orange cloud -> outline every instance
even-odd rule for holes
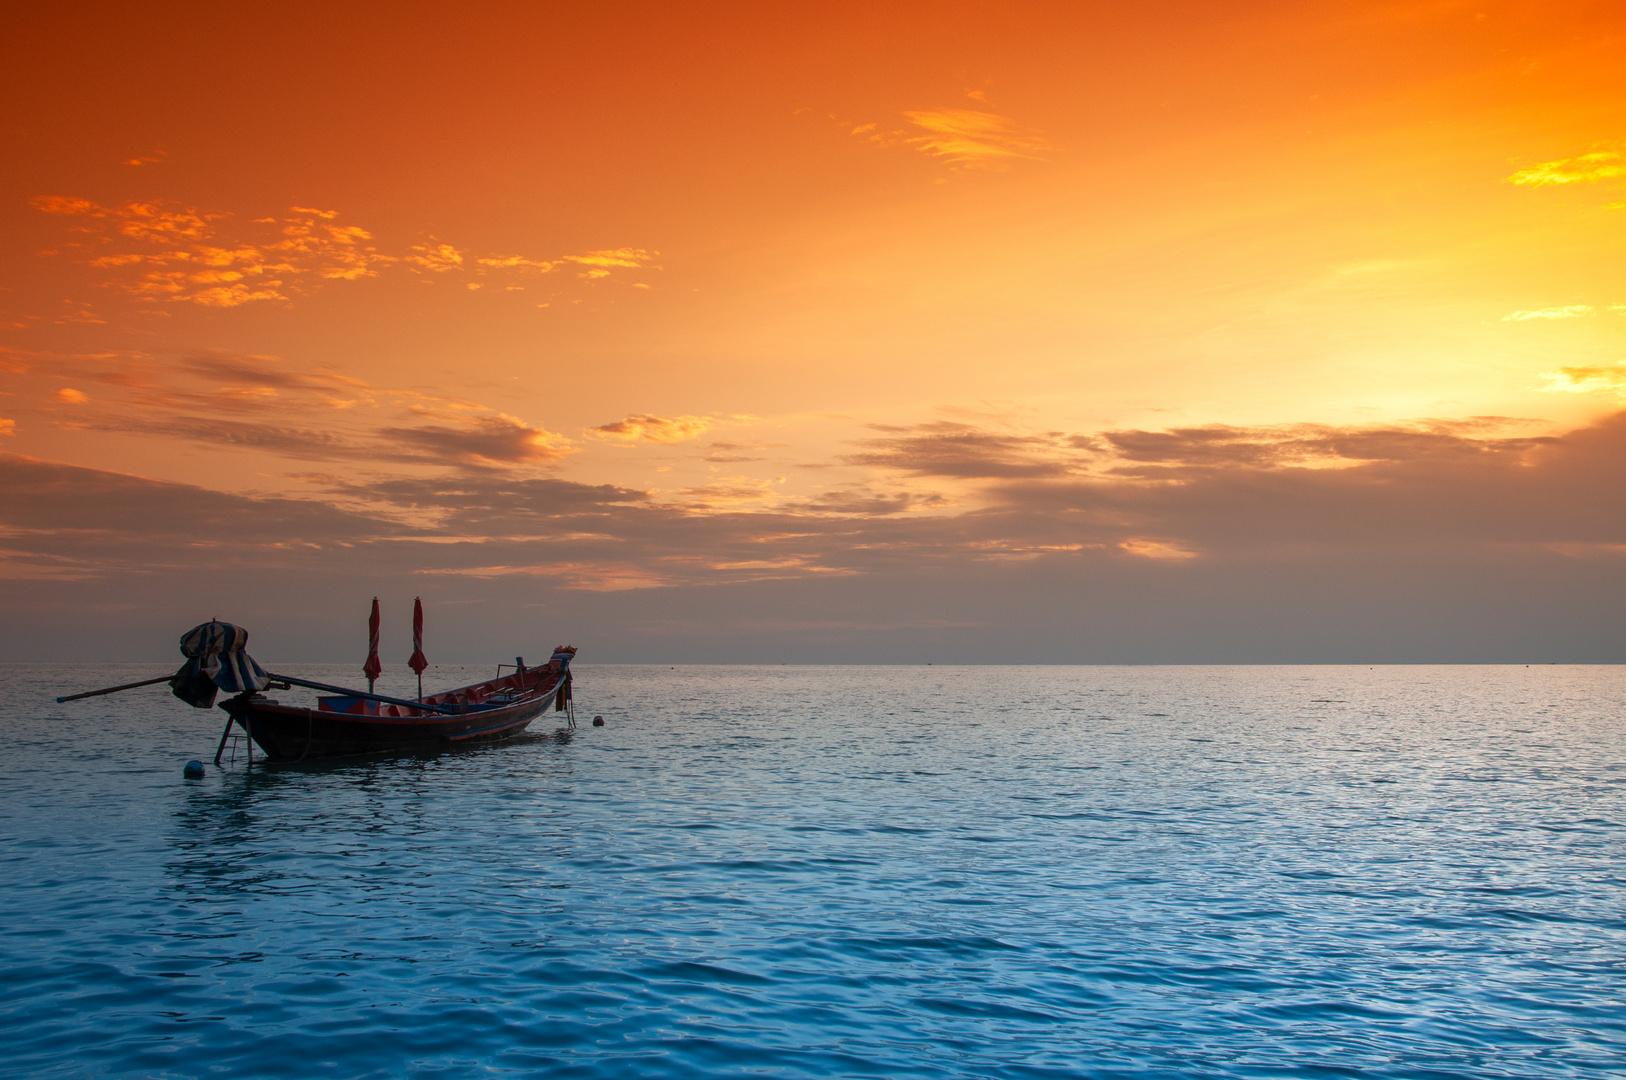
[[[517,255],[482,257],[477,260],[478,266],[489,271],[511,270],[541,274],[551,273],[571,263],[587,268],[577,276],[584,279],[595,280],[609,277],[614,269],[661,269],[650,261],[659,253],[635,248],[617,248],[566,255],[550,260],[540,260]],[[634,284],[638,288],[648,288],[647,284]]]
[[[630,416],[619,421],[594,427],[590,432],[597,436],[629,442],[644,440],[665,444],[674,444],[697,437],[709,429],[714,422],[711,418],[686,415],[665,417],[643,414]]]
[[[652,265],[651,260],[659,253],[633,248],[619,248],[564,256],[561,261],[567,261],[590,267],[586,275],[597,276],[606,276],[612,268],[659,268]]]
[[[402,261],[433,272],[442,273],[463,267],[464,259],[463,253],[451,245],[442,243],[433,246],[423,245],[416,245],[411,249],[413,254],[404,257]]]
[[[787,509],[797,513],[824,515],[844,515],[866,517],[884,517],[913,511],[944,508],[948,502],[937,494],[919,494],[908,492],[877,492],[866,486],[846,488],[825,491],[810,499],[786,505]]]
[[[724,510],[736,510],[756,506],[764,506],[776,502],[779,496],[774,486],[785,483],[784,476],[766,480],[742,476],[729,476],[707,485],[686,489],[679,494],[679,504],[689,513]]]
[[[508,256],[478,258],[478,265],[494,269],[521,269],[544,273],[551,272],[559,266],[559,260],[538,260],[516,255]]]
[[[419,570],[420,575],[451,575],[474,578],[537,577],[559,579],[562,588],[596,592],[613,592],[659,588],[677,584],[675,580],[650,567],[611,562],[574,561],[519,565],[498,565],[451,569]]]
[[[111,220],[120,234],[131,238],[162,242],[199,239],[210,234],[212,228],[210,222],[226,215],[218,213],[199,214],[195,209],[167,210],[157,203],[130,202],[121,207],[111,208],[100,206],[86,199],[58,196],[40,196],[30,201],[36,208],[46,213]]]
[[[1137,537],[1119,541],[1118,548],[1133,556],[1151,559],[1180,561],[1196,558],[1196,553],[1181,547],[1178,543],[1141,537]]]
[[[927,153],[963,167],[985,167],[1001,165],[1015,159],[1036,158],[1051,147],[1037,135],[1019,130],[1009,119],[991,112],[962,109],[940,109],[905,112],[906,119],[927,134],[904,139],[905,143]]]
[[[953,108],[906,111],[903,115],[912,128],[884,130],[875,122],[855,123],[830,114],[828,118],[857,137],[880,146],[908,146],[963,168],[1000,167],[1018,159],[1040,159],[1043,153],[1052,149],[1049,143],[1036,133],[1024,130],[1007,117],[988,110]],[[984,104],[989,102],[982,91],[967,91],[967,97]]]
[[[384,429],[383,435],[408,446],[428,451],[442,459],[461,464],[486,465],[506,465],[558,461],[570,453],[569,440],[539,427],[534,427],[515,417],[500,413],[495,415],[470,418],[455,426],[435,425]]]
[[[1626,396],[1626,360],[1611,366],[1581,366],[1563,367],[1554,372],[1542,374],[1550,383],[1544,390],[1574,393],[1614,393]]]
[[[1510,322],[1537,320],[1548,320],[1572,318],[1588,315],[1594,313],[1594,308],[1589,305],[1582,304],[1557,307],[1516,311],[1502,317],[1501,321]]]
[[[369,244],[373,236],[363,228],[333,224],[337,212],[295,207],[291,218],[259,220],[254,225],[281,225],[275,237],[257,241],[229,240],[224,246],[213,242],[217,222],[229,214],[166,209],[161,204],[132,202],[107,208],[83,199],[43,195],[32,202],[41,211],[105,222],[114,236],[160,245],[160,250],[114,252],[87,260],[98,269],[143,268],[139,281],[118,283],[133,294],[150,299],[193,303],[203,306],[229,308],[257,301],[289,299],[290,280],[307,274],[325,279],[352,280],[376,275],[378,265],[397,261]]]
[[[588,251],[547,260],[517,255],[468,258],[468,253],[449,243],[416,244],[399,256],[380,252],[369,229],[337,223],[338,211],[292,206],[289,217],[256,219],[250,225],[276,228],[273,236],[217,237],[225,213],[169,208],[157,202],[132,202],[110,208],[76,197],[40,196],[31,201],[40,212],[84,219],[80,232],[101,233],[101,241],[130,240],[156,245],[157,250],[96,251],[85,263],[98,269],[118,272],[135,269],[137,279],[115,278],[107,282],[141,298],[227,309],[259,301],[285,301],[323,281],[354,281],[375,276],[394,263],[419,273],[444,274],[455,271],[548,273],[570,264],[584,268],[578,276],[590,280],[605,278],[618,269],[661,269],[653,263],[656,252],[629,247]]]
[[[1533,186],[1560,185],[1576,183],[1590,183],[1602,180],[1626,178],[1626,155],[1614,150],[1603,150],[1572,157],[1541,163],[1519,171],[1507,178],[1511,183]]]
[[[3,390],[25,400],[49,399],[75,407],[46,413],[41,420],[59,427],[210,445],[307,461],[371,461],[435,467],[510,469],[557,462],[574,451],[571,439],[474,401],[372,384],[325,368],[297,368],[276,357],[209,352],[161,362],[145,354],[123,352],[98,354],[35,354],[37,370],[20,353],[0,366],[0,378],[23,385]],[[59,383],[71,379],[95,390],[95,394]]]
[[[875,430],[884,434],[862,441],[863,452],[843,456],[844,463],[900,470],[915,476],[974,479],[1065,476],[1084,463],[1078,448],[1051,435],[1035,435],[988,431],[966,423],[950,421],[936,421],[905,427],[874,425]]]

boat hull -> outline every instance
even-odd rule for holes
[[[287,762],[344,756],[433,750],[504,739],[520,733],[538,716],[554,705],[558,683],[551,688],[512,705],[447,714],[426,711],[410,716],[344,712],[288,706],[257,696],[235,697],[219,703],[273,762]]]

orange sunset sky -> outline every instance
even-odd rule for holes
[[[263,661],[361,658],[368,600],[384,603],[386,662],[404,662],[412,596],[424,596],[431,660],[490,660],[574,641],[586,661],[1619,661],[1626,601],[1626,7],[1604,2],[608,3],[10,4],[3,21],[0,299],[0,658],[170,658],[177,634],[212,615],[248,626]]]

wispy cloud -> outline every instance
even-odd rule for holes
[[[872,429],[883,434],[862,441],[863,451],[842,456],[845,463],[905,471],[912,476],[969,479],[1064,476],[1083,462],[1075,447],[1056,434],[1036,435],[994,431],[955,421],[935,421],[906,427],[877,425]]]
[[[520,565],[499,564],[495,565],[419,570],[420,574],[480,579],[537,578],[556,580],[563,588],[596,592],[617,592],[661,588],[679,584],[680,580],[651,566],[601,560],[597,561],[551,561]]]
[[[1197,558],[1197,553],[1181,546],[1178,542],[1141,537],[1134,537],[1119,542],[1117,546],[1125,552],[1136,557],[1160,560],[1182,561]]]
[[[908,147],[964,169],[999,168],[1021,159],[1043,160],[1045,154],[1054,149],[1043,136],[990,109],[945,107],[904,111],[905,127],[847,120],[830,113],[827,119],[846,129],[854,137],[882,147]],[[967,90],[967,97],[981,105],[988,105],[987,94],[978,90]]]
[[[609,276],[613,269],[658,269],[652,261],[658,253],[632,248],[618,248],[563,256],[559,262],[570,262],[587,268],[578,276],[589,278],[600,278]]]
[[[1617,150],[1609,149],[1537,164],[1518,171],[1507,178],[1511,183],[1532,186],[1560,185],[1626,178],[1626,155]]]
[[[436,459],[466,465],[506,465],[558,461],[570,452],[569,441],[560,436],[505,414],[469,418],[459,425],[421,425],[413,427],[385,428],[380,432],[385,438],[430,452]]]
[[[80,238],[62,246],[93,268],[111,275],[104,281],[144,300],[229,308],[262,301],[287,301],[324,283],[372,278],[392,266],[431,276],[456,275],[472,290],[482,283],[468,278],[504,273],[549,273],[567,267],[579,269],[578,277],[593,282],[623,270],[659,270],[653,251],[629,247],[595,250],[542,259],[518,255],[480,257],[438,240],[410,245],[395,255],[380,250],[370,230],[339,222],[337,211],[293,206],[287,216],[258,219],[236,227],[231,214],[155,202],[133,202],[107,207],[76,197],[41,196],[31,201],[39,211],[80,221],[70,230]]]
[[[86,245],[89,265],[103,270],[130,271],[135,278],[113,279],[129,292],[146,299],[228,308],[257,301],[285,300],[312,280],[355,280],[376,275],[380,266],[397,260],[378,252],[367,229],[336,223],[337,212],[295,207],[289,217],[258,220],[257,237],[220,239],[217,222],[230,216],[223,213],[202,213],[193,208],[175,209],[156,203],[132,202],[108,208],[83,199],[48,196],[32,200],[37,208],[47,213],[81,218],[87,223],[79,227],[93,242]],[[117,237],[146,243],[147,249],[93,253]]]
[[[540,260],[518,255],[483,257],[476,260],[478,266],[492,271],[511,270],[523,273],[546,274],[572,266],[585,267],[577,276],[594,280],[608,277],[615,269],[661,269],[653,261],[659,253],[637,248],[619,248],[565,255],[549,260]]]
[[[213,234],[212,222],[226,216],[222,213],[200,213],[195,209],[166,209],[159,203],[130,202],[121,207],[104,207],[82,198],[58,196],[41,196],[32,200],[32,205],[46,213],[68,216],[78,216],[109,221],[119,234],[130,238],[160,242],[199,240]]]
[[[1557,307],[1516,311],[1503,316],[1501,322],[1515,322],[1537,320],[1550,320],[1574,318],[1593,314],[1595,310],[1591,305],[1580,304]]]
[[[905,112],[905,117],[917,129],[926,133],[903,139],[907,145],[962,167],[986,167],[1003,165],[1017,159],[1038,158],[1051,147],[1035,133],[1023,130],[1008,118],[995,113],[969,109],[947,108]]]
[[[1597,366],[1577,366],[1563,367],[1554,372],[1543,374],[1550,384],[1544,390],[1585,394],[1592,393],[1605,393],[1626,395],[1626,360],[1613,365]]]
[[[1516,458],[1552,440],[1546,438],[1506,435],[1498,432],[1521,422],[1499,418],[1482,418],[1461,423],[1424,423],[1403,427],[1348,428],[1308,424],[1252,428],[1218,425],[1157,431],[1108,431],[1100,436],[1108,455],[1100,462],[1110,473],[1151,479],[1245,470],[1340,470],[1368,464],[1430,461],[1446,456],[1459,461]]]
[[[709,418],[690,416],[663,417],[647,414],[639,414],[593,428],[590,433],[602,437],[627,442],[643,440],[665,444],[673,444],[698,437],[712,426]]]
[[[465,254],[452,245],[443,243],[413,245],[410,254],[403,256],[402,261],[412,269],[437,273],[442,273],[462,269],[465,263]]]
[[[302,461],[370,461],[459,468],[509,468],[558,462],[574,450],[570,438],[477,402],[408,388],[380,386],[324,368],[302,368],[275,357],[213,352],[164,361],[139,353],[31,356],[13,353],[1,373],[11,393],[37,401],[44,421],[69,430],[113,432],[264,452]],[[60,387],[69,378],[78,386]]]
[[[762,461],[761,451],[784,448],[784,444],[774,443],[725,441],[714,440],[706,446],[707,452],[702,459],[708,462],[723,464],[733,464]],[[737,419],[756,419],[753,417],[742,417]]]
[[[696,438],[712,428],[718,422],[714,418],[685,415],[663,417],[650,414],[638,414],[590,429],[590,434],[602,438],[631,443],[642,440],[663,444],[675,444]]]
[[[776,486],[785,483],[785,478],[763,479],[744,476],[720,477],[711,483],[686,489],[678,493],[673,502],[690,513],[709,512],[771,506],[778,503],[780,494]]]
[[[787,504],[786,508],[797,513],[849,515],[867,517],[885,517],[921,510],[940,509],[948,504],[943,496],[933,493],[896,492],[878,491],[868,485],[826,491],[808,499]]]

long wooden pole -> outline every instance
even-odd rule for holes
[[[274,681],[283,682],[331,693],[364,698],[390,704],[456,715],[460,715],[460,710],[450,707],[432,704],[420,701],[416,702],[305,680],[267,672],[268,676]]]
[[[421,701],[411,701],[325,684],[313,682],[267,672],[268,676],[275,681],[289,683],[326,692],[366,698],[387,703],[443,713],[458,714],[459,710],[449,707],[431,704]],[[82,693],[57,697],[56,702],[61,703],[95,696],[99,696],[170,681],[174,676],[165,675],[156,678]]]
[[[170,674],[147,680],[91,691],[59,697],[55,699],[58,704],[79,699],[110,694],[126,690],[170,681],[174,676]]]

